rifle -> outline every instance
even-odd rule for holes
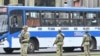
[[[24,41],[24,36],[23,38],[22,34],[19,38],[19,41],[21,44],[23,39]],[[25,34],[24,32],[23,36]]]
[[[24,41],[24,37],[19,37],[19,41],[21,44],[23,39]]]

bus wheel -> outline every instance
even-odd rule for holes
[[[5,52],[10,54],[11,53],[13,52],[13,49],[9,48],[4,48],[4,50]]]
[[[93,36],[92,38],[92,41],[90,43],[90,50],[96,49],[97,44],[96,46],[96,40]]]
[[[35,49],[35,44],[34,40],[30,40],[28,44],[28,48],[27,52],[29,53],[33,53]]]
[[[95,37],[91,36],[92,37],[92,41],[90,43],[90,50],[96,49],[97,47],[97,45]],[[84,51],[84,49],[85,48],[81,47],[81,51]]]

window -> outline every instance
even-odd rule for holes
[[[26,5],[25,4],[25,0],[18,0],[18,4]]]
[[[72,26],[84,26],[84,21],[83,16],[83,12],[71,12],[71,20],[70,21]]]
[[[54,14],[54,12],[43,11],[45,12],[41,12],[42,17],[46,19],[51,19],[55,17]]]
[[[100,26],[100,12],[97,13],[98,22],[98,26]]]
[[[9,1],[11,0],[4,0],[4,5],[8,5],[10,2]]]
[[[94,12],[79,12],[81,11],[77,12],[73,12],[69,11],[70,12],[62,11],[28,11],[26,12],[27,18],[27,25],[32,27],[37,26],[98,26],[96,25],[100,24],[99,22],[100,20],[98,20],[98,16],[100,19],[99,14],[100,13]]]
[[[97,12],[86,12],[85,15],[86,19],[85,22],[86,24],[84,25],[89,26],[97,26],[98,24],[98,19],[97,14],[98,16]]]
[[[74,0],[74,7],[80,7],[80,0],[76,0],[75,2]]]
[[[0,33],[7,32],[8,30],[8,19],[6,18],[8,18],[7,14],[4,14],[0,13]]]
[[[55,17],[55,12],[53,11],[42,11],[41,13],[41,17],[42,23],[41,21],[42,25],[43,26],[56,26]]]
[[[14,27],[18,28],[22,28],[23,24],[22,11],[20,10],[15,10],[11,12],[10,21],[11,19],[11,25],[10,26],[14,28]]]
[[[69,23],[70,16],[69,18],[70,14],[69,12],[65,12],[59,11],[60,12],[56,12],[56,18],[55,16],[56,20],[56,25],[59,26],[70,26],[70,21]]]
[[[21,10],[14,10],[10,12],[9,20],[10,22],[10,33],[18,32],[18,31],[22,30],[22,28],[24,24],[23,15],[23,11]],[[16,30],[15,31],[15,29],[16,29]]]
[[[31,27],[41,26],[40,25],[40,13],[37,11],[28,11],[26,12],[27,20],[27,25]]]
[[[35,6],[55,6],[55,0],[35,0]]]

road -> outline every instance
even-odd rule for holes
[[[27,55],[30,56],[56,56],[56,54],[55,50],[57,49],[53,48],[49,48],[47,49],[40,49],[39,51],[35,51],[35,53],[29,54]],[[84,56],[84,53],[79,50],[81,49],[77,49],[73,52],[65,52],[64,51],[63,56]],[[7,54],[2,50],[4,49],[0,48],[0,56],[20,56],[20,51],[14,51],[14,53],[12,54]],[[100,56],[100,51],[92,51],[91,54],[91,56]]]
[[[53,53],[49,52],[50,53],[36,53],[28,54],[28,56],[56,56],[56,53],[54,51]],[[63,56],[84,56],[84,53],[82,52],[70,52],[66,53],[63,53]],[[20,53],[16,53],[10,54],[1,53],[0,56],[20,56]],[[91,56],[100,56],[100,52],[91,52]]]

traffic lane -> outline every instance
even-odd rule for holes
[[[38,53],[36,52],[40,53],[39,52],[41,53],[42,52],[55,52],[56,50],[56,48],[52,47],[51,48],[43,49],[38,49],[40,50],[34,52]],[[0,53],[5,53],[3,49],[4,48],[0,48]],[[76,52],[77,51],[82,51],[80,50],[82,49],[78,48],[73,50]],[[19,50],[14,50],[13,54],[14,53],[17,53],[21,51]]]
[[[32,55],[37,56],[56,56],[56,48],[49,48],[45,49],[40,49],[39,51],[35,51],[35,53],[28,54],[28,56],[34,56]],[[76,49],[76,50],[73,51],[75,52],[64,52],[63,55],[66,56],[84,56],[84,52],[80,52],[82,51],[80,49]],[[20,50],[16,51],[13,51],[15,52],[11,54],[7,54],[2,50],[4,49],[0,49],[0,56],[20,56]],[[100,51],[98,50],[93,50],[95,51],[91,51],[92,56],[95,56],[99,54],[100,54]],[[100,56],[100,55],[99,55],[99,56]]]
[[[39,51],[36,51],[32,54],[37,54],[40,53],[38,54],[45,53],[56,53],[56,48],[48,48],[46,49],[39,49]],[[79,53],[77,52],[82,53],[80,52],[84,53],[79,49],[77,49],[72,52],[62,52],[65,53]],[[21,50],[16,50],[11,54],[19,54]],[[0,54],[7,54],[2,50],[4,49],[0,49]],[[100,52],[100,50],[94,50],[90,52],[98,52],[96,53]]]
[[[28,56],[56,56],[56,55],[55,51],[54,53],[50,52],[48,53],[36,53],[28,54]],[[69,53],[65,52],[67,53],[63,53],[63,56],[84,56],[84,53],[82,52],[67,52]],[[12,54],[0,54],[0,56],[20,56],[20,53],[14,53]],[[91,56],[100,56],[100,52],[91,52]]]

